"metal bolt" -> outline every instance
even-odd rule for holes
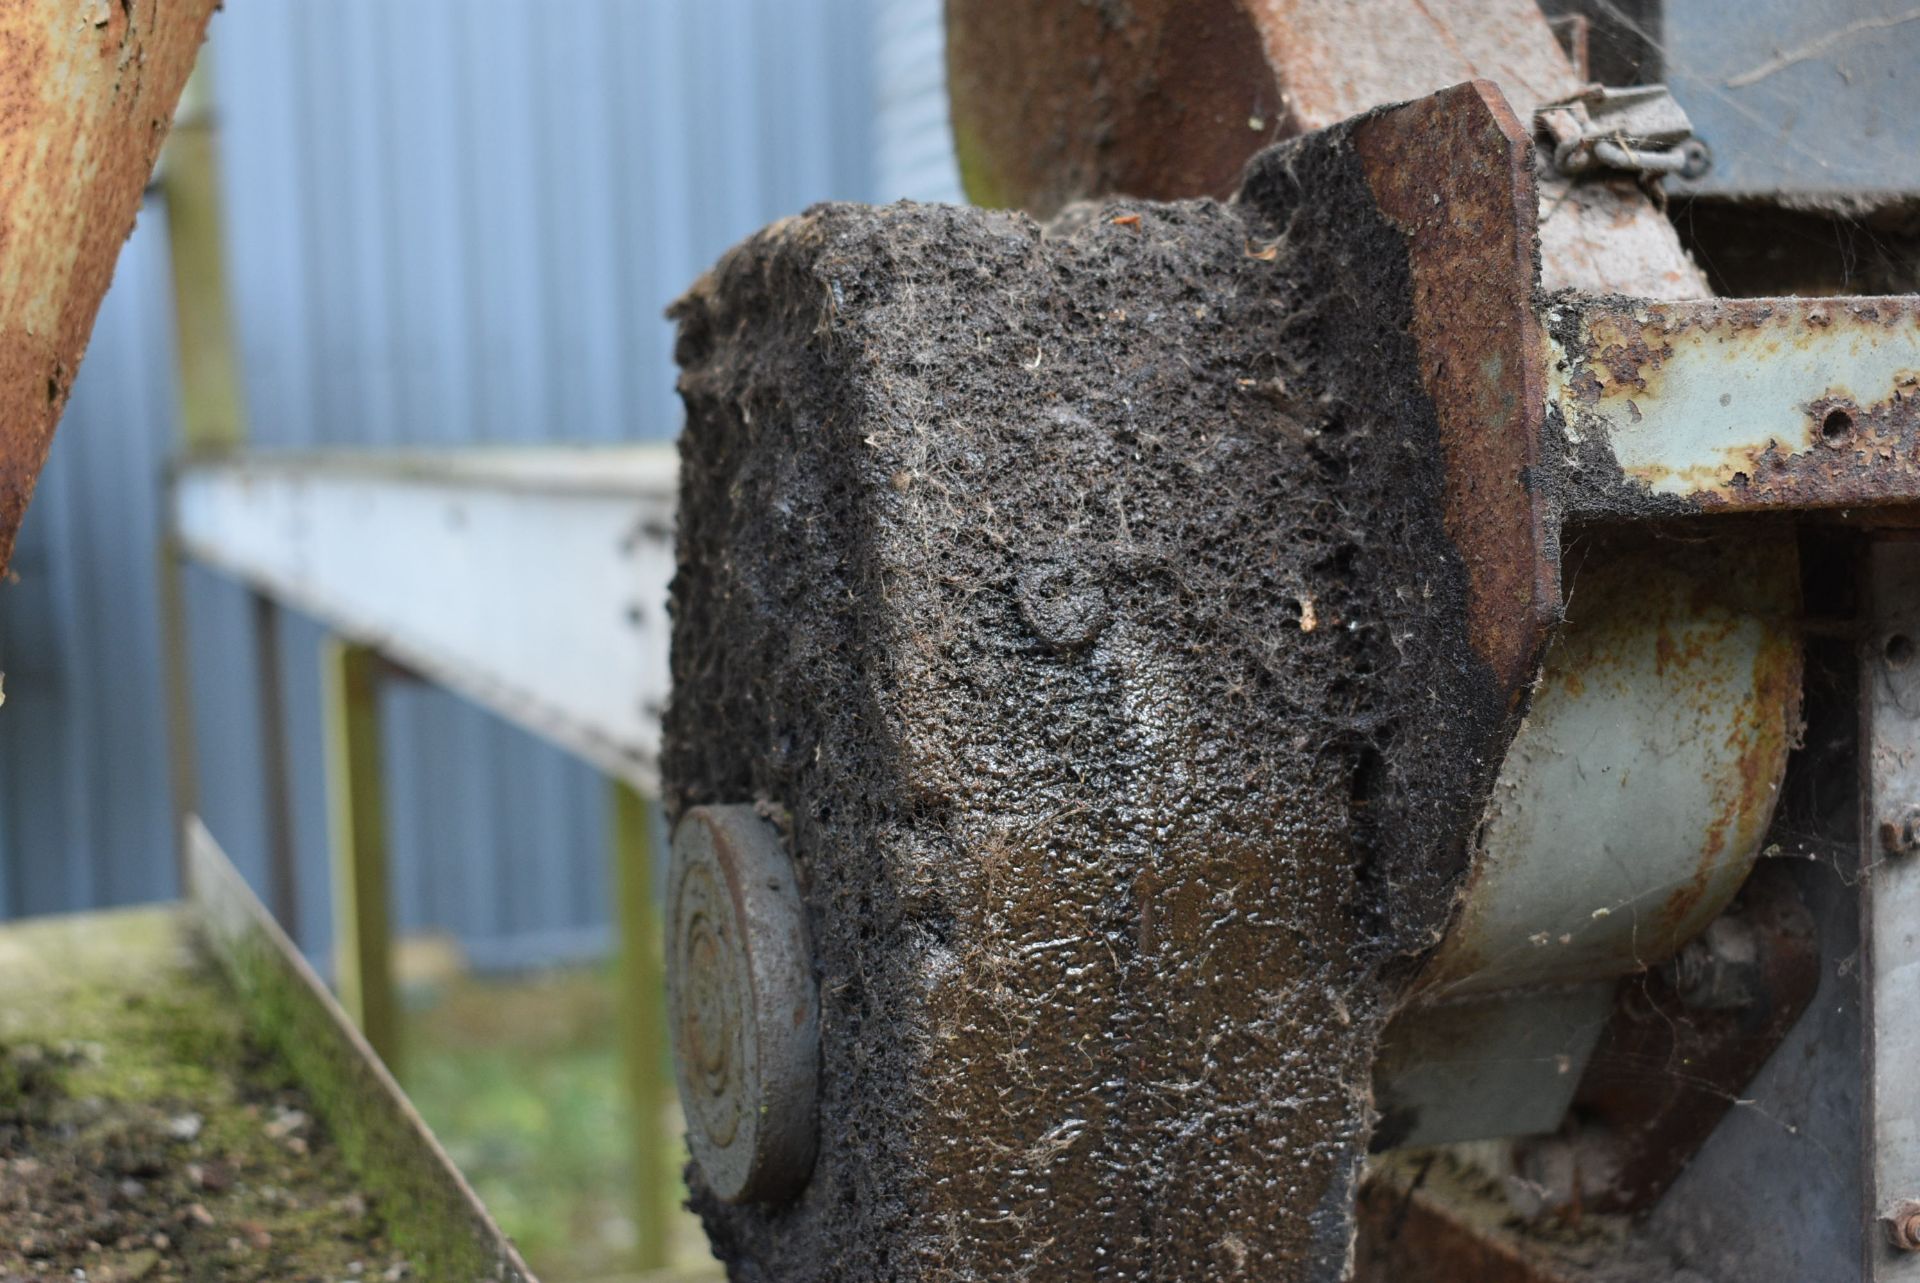
[[[819,1010],[800,894],[780,832],[749,805],[696,807],[683,816],[674,832],[668,895],[667,982],[676,1072],[693,1157],[713,1194],[728,1203],[775,1202],[792,1196],[805,1184],[814,1160],[817,1109]]]
[[[1905,1200],[1898,1203],[1880,1219],[1890,1243],[1899,1251],[1910,1252],[1920,1251],[1920,1201]]]
[[[1920,848],[1920,805],[1910,805],[1898,815],[1881,821],[1879,828],[1879,834],[1884,851],[1891,856],[1906,856]]]
[[[1680,145],[1681,164],[1677,172],[1682,179],[1696,180],[1705,176],[1712,167],[1712,156],[1707,144],[1698,139],[1689,139]]]

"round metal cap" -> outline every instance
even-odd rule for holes
[[[729,1203],[780,1201],[798,1192],[811,1170],[815,1151],[819,1010],[801,900],[791,861],[778,830],[747,804],[691,808],[673,833],[667,921],[667,985],[676,1074],[692,1154],[713,1194]]]

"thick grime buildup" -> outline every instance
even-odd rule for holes
[[[1235,203],[1114,204],[1075,210],[1050,232],[1018,214],[929,206],[819,206],[732,250],[675,308],[687,416],[665,772],[670,807],[759,800],[782,815],[803,882],[823,1009],[819,1157],[805,1190],[783,1207],[720,1205],[693,1179],[694,1202],[736,1280],[1335,1280],[1349,1256],[1354,1188],[1374,1118],[1368,1085],[1378,1035],[1416,958],[1437,938],[1458,889],[1479,788],[1498,760],[1509,711],[1465,637],[1463,567],[1443,533],[1438,433],[1416,361],[1405,243],[1376,211],[1344,126],[1263,154]]]

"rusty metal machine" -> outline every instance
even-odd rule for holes
[[[1660,196],[1741,168],[1662,88],[1586,83],[1587,15],[1498,4],[1220,0],[1101,5],[949,2],[957,148],[975,198],[1048,216],[937,207],[819,206],[736,247],[676,307],[686,426],[664,785],[676,826],[666,945],[695,1203],[736,1279],[1920,1280],[1920,918],[1920,400],[1920,297],[1714,298]]]

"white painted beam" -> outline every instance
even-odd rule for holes
[[[672,572],[677,466],[671,446],[465,450],[434,453],[258,453],[183,466],[172,490],[175,529],[184,551],[582,756],[646,791],[656,791],[660,719],[668,693],[666,594]]]

